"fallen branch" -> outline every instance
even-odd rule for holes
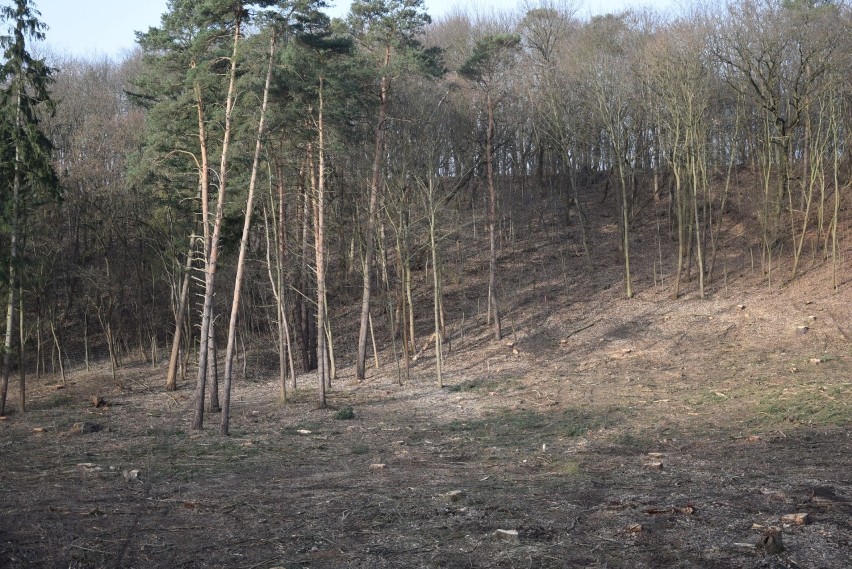
[[[559,341],[563,343],[574,335],[580,332],[590,328],[595,325],[600,321],[598,320],[577,329],[576,329],[569,333]]]
[[[416,361],[429,347],[436,339],[436,334],[434,333],[428,337],[423,346],[420,350],[412,359],[412,361]]]

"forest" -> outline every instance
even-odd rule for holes
[[[487,290],[474,292],[495,341],[504,337],[512,305],[500,260],[534,225],[579,228],[576,238],[560,246],[592,272],[597,249],[617,247],[623,296],[631,299],[639,287],[664,286],[671,299],[712,296],[726,280],[728,258],[747,254],[771,288],[820,263],[831,266],[833,277],[819,286],[838,288],[843,218],[848,210],[851,156],[845,140],[852,115],[850,9],[842,2],[811,0],[738,0],[713,9],[685,8],[675,16],[633,11],[582,19],[578,4],[547,0],[505,13],[477,14],[458,11],[433,22],[421,0],[355,0],[347,19],[329,19],[322,1],[171,0],[159,26],[137,33],[138,49],[123,60],[38,55],[33,43],[46,37],[33,2],[17,0],[4,10],[3,126],[2,296],[6,306],[0,415],[18,375],[20,409],[24,411],[26,380],[108,361],[114,380],[125,361],[169,362],[163,389],[195,389],[194,429],[202,428],[205,409],[223,410],[221,430],[226,434],[233,377],[250,363],[276,372],[284,400],[300,374],[314,370],[320,407],[340,365],[353,364],[360,380],[380,349],[391,346],[402,377],[424,342],[431,342],[436,381],[442,384],[442,361],[459,316],[445,311],[444,286],[458,286],[462,267],[474,257],[488,270]],[[654,224],[652,254],[634,259],[633,250],[650,246],[634,229]],[[652,263],[653,283],[636,284],[637,263]],[[607,219],[588,215],[596,202],[611,204]]]
[[[852,8],[842,0],[743,0],[682,6],[672,14],[636,9],[593,17],[572,0],[531,0],[503,13],[462,8],[432,19],[423,0],[354,0],[346,18],[330,18],[324,0],[170,0],[158,26],[137,32],[137,48],[121,57],[77,57],[55,51],[33,0],[8,0],[0,5],[0,297],[4,310],[0,397],[0,566],[84,568],[571,568],[846,569],[852,565],[852,324],[849,319],[852,279],[852,151]]]

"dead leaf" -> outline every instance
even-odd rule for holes
[[[189,509],[196,509],[198,508],[198,504],[196,502],[188,501],[184,501],[183,504],[184,508]]]
[[[644,527],[640,524],[636,523],[637,524],[632,524],[627,527],[627,531],[631,533],[638,533],[642,532],[643,528]]]
[[[42,427],[37,427],[33,428],[33,430],[34,433],[42,433],[46,432],[46,428]]]

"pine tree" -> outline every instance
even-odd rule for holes
[[[417,53],[422,50],[417,38],[431,19],[425,11],[423,0],[357,0],[352,3],[349,21],[353,33],[362,49],[371,55],[378,75],[378,112],[376,124],[373,163],[369,189],[369,208],[365,232],[365,251],[363,271],[363,289],[357,352],[356,357],[356,378],[361,380],[365,379],[367,336],[372,290],[372,280],[371,276],[374,253],[374,237],[378,207],[378,199],[381,183],[382,159],[384,152],[384,132],[392,70],[398,57]]]

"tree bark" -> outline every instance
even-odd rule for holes
[[[176,315],[175,331],[170,355],[169,364],[166,381],[166,391],[172,391],[176,390],[177,384],[177,371],[180,352],[180,345],[183,327],[184,314],[188,303],[189,290],[192,266],[195,235],[192,235],[190,239],[190,247],[188,251],[181,288],[178,309]]]
[[[275,34],[273,29],[270,36],[269,59],[257,132],[255,149],[251,173],[245,213],[235,280],[226,351],[223,400],[221,426],[221,434],[229,435],[230,404],[232,385],[234,351],[236,336],[236,325],[238,317],[246,254],[252,217],[254,197],[263,139],[265,118],[271,81],[275,48]]]
[[[489,275],[489,303],[493,311],[494,321],[494,338],[499,341],[502,337],[502,332],[498,299],[496,290],[497,274],[497,259],[496,236],[497,214],[497,195],[494,182],[493,165],[494,106],[490,91],[486,96],[486,102],[488,118],[488,123],[486,133],[486,172],[489,195],[489,205],[488,217],[490,252]]]
[[[389,79],[387,75],[383,75],[380,84],[380,98],[371,182],[370,187],[369,208],[365,240],[366,247],[363,270],[363,289],[358,342],[358,350],[356,360],[356,379],[361,380],[365,379],[367,340],[367,335],[369,324],[372,281],[372,267],[374,255],[374,238],[376,217],[381,170],[382,155],[384,150],[384,128],[387,99],[387,94]],[[389,67],[391,55],[391,48],[388,44],[385,49],[384,70]]]
[[[0,415],[4,414],[8,390],[8,386],[11,369],[15,319],[15,311],[17,302],[18,280],[17,270],[18,266],[19,219],[20,211],[19,204],[22,182],[22,159],[20,146],[16,133],[11,221],[10,233],[9,268],[9,292],[6,315],[6,325],[3,358],[2,381],[0,385]],[[18,77],[17,83],[15,129],[19,131],[22,127],[21,107],[23,90],[22,77]]]
[[[319,377],[318,403],[320,408],[326,408],[326,388],[330,383],[330,373],[328,355],[326,329],[327,300],[326,295],[325,248],[324,234],[325,214],[325,189],[324,102],[323,95],[324,79],[320,76],[319,83],[319,103],[317,127],[318,137],[318,178],[316,186],[315,207],[315,238],[317,289],[317,346]]]
[[[192,430],[199,430],[203,428],[204,407],[207,367],[207,347],[210,324],[212,317],[218,256],[218,245],[224,213],[224,205],[227,177],[228,155],[232,130],[232,116],[236,95],[236,72],[241,20],[238,13],[235,24],[233,44],[229,74],[229,84],[226,98],[225,121],[220,166],[216,213],[205,270],[205,292],[200,337],[199,360],[195,399],[195,411],[192,424]]]

